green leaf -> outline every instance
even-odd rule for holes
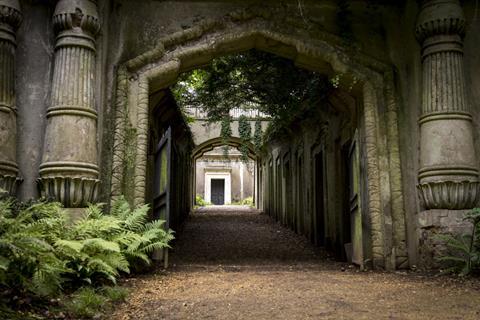
[[[0,269],[7,271],[10,264],[11,260],[3,256],[0,256]]]

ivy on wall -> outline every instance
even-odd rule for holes
[[[179,80],[172,90],[179,106],[199,107],[207,113],[209,122],[221,122],[222,128],[221,137],[226,140],[231,135],[230,122],[230,112],[233,108],[256,109],[270,117],[270,129],[265,134],[273,135],[277,133],[284,133],[291,123],[296,120],[304,113],[307,106],[318,106],[318,102],[326,98],[330,91],[335,89],[328,77],[319,73],[296,67],[294,61],[269,53],[253,49],[248,51],[216,58],[206,67],[185,73],[179,76]],[[267,140],[260,137],[261,130],[258,130],[255,141],[259,143]],[[252,138],[246,139],[245,135],[245,141],[251,142]]]
[[[249,159],[248,155],[249,153],[248,144],[251,143],[252,137],[251,138],[252,132],[250,123],[245,115],[241,115],[239,118],[239,135],[242,142],[242,144],[239,151],[241,152],[241,160],[246,163],[247,163]]]
[[[224,145],[223,149],[224,157],[228,158],[229,147],[228,147],[227,143],[229,139],[232,135],[231,124],[231,118],[228,114],[221,119],[221,132],[220,134]]]
[[[263,134],[261,121],[257,120],[255,123],[255,129],[253,138],[253,142],[255,149],[256,152],[258,153],[261,149],[263,142]]]

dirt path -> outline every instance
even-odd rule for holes
[[[131,295],[128,302],[120,306],[111,318],[143,320],[150,319],[480,319],[480,285],[476,282],[461,283],[453,278],[434,278],[416,273],[399,272],[395,273],[363,272],[347,267],[342,271],[343,264],[329,260],[324,253],[313,247],[301,237],[275,223],[266,216],[248,208],[230,207],[212,207],[195,212],[187,223],[176,244],[171,256],[171,266],[169,270],[126,281],[126,285],[131,287]]]

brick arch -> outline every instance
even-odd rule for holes
[[[214,21],[205,21],[189,29],[175,33],[160,39],[158,47],[126,62],[119,67],[117,75],[117,92],[111,190],[114,197],[122,194],[123,188],[134,189],[132,202],[139,204],[144,203],[147,159],[147,139],[149,118],[149,94],[175,83],[179,74],[209,63],[215,57],[256,48],[291,59],[299,66],[331,76],[340,75],[346,80],[339,85],[350,91],[362,104],[363,148],[366,159],[366,175],[367,211],[371,227],[371,247],[374,266],[395,268],[408,266],[406,247],[405,218],[398,139],[397,104],[393,81],[393,71],[391,67],[359,52],[354,52],[342,46],[342,40],[332,35],[320,32],[312,34],[307,30],[286,26],[255,16],[230,15]],[[125,162],[126,154],[134,155],[133,179],[126,179]],[[127,144],[122,140],[128,127],[138,128],[134,144]],[[386,242],[394,243],[387,247]],[[396,257],[390,257],[393,251]]]

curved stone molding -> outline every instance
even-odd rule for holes
[[[421,141],[420,150],[419,190],[425,209],[468,209],[473,207],[477,204],[479,196],[478,192],[479,174],[474,147],[472,120],[465,81],[463,54],[463,38],[465,34],[465,16],[458,0],[425,0],[417,20],[416,35],[422,46],[423,93],[422,98],[422,114],[419,120]]]
[[[446,209],[455,210],[468,209],[473,207],[480,201],[480,182],[476,181],[441,181],[437,182],[432,182],[422,183],[417,186],[426,207],[430,209]]]
[[[450,35],[463,37],[465,34],[465,27],[466,23],[463,11],[458,0],[424,0],[421,7],[421,10],[417,18],[416,33],[417,38],[421,43],[428,38],[439,35],[442,36],[446,36]]]
[[[10,42],[15,45],[16,43],[16,37],[15,32],[19,27],[22,21],[22,15],[20,5],[18,0],[0,0],[0,38],[2,41],[6,40]]]
[[[278,47],[289,46],[297,53],[292,59],[301,58],[303,63],[307,61],[320,61],[330,64],[336,72],[348,73],[359,79],[359,83],[364,83],[363,92],[367,97],[363,116],[368,125],[366,141],[368,185],[366,189],[366,204],[374,231],[371,235],[371,240],[375,249],[372,254],[374,266],[380,268],[408,267],[406,248],[405,213],[402,195],[402,180],[398,142],[398,124],[397,117],[398,103],[394,97],[392,67],[359,52],[353,59],[343,59],[349,55],[342,53],[342,40],[319,30],[311,31],[293,26],[286,26],[262,15],[263,10],[248,10],[230,14],[215,20],[207,19],[188,29],[177,32],[159,39],[157,47],[134,58],[119,67],[117,74],[115,132],[113,147],[113,154],[111,191],[113,195],[126,194],[129,201],[137,205],[145,201],[145,151],[147,147],[145,137],[148,132],[148,96],[150,91],[161,89],[173,83],[179,73],[209,62],[214,56],[218,56],[236,51],[257,48],[258,43],[278,43]],[[385,227],[384,215],[387,210],[395,225],[395,231]],[[125,139],[130,129],[135,128],[134,142],[126,146]],[[378,111],[379,103],[383,99],[388,103],[388,113]],[[127,165],[133,156],[135,164],[133,175]],[[380,161],[379,156],[383,152],[388,153],[388,161]],[[381,128],[388,128],[384,133],[387,139],[379,138]]]
[[[91,179],[79,177],[51,176],[46,178],[42,178],[40,185],[40,190],[41,196],[50,199],[61,202],[66,207],[70,208],[81,207],[85,207],[96,201],[98,193],[99,179]]]
[[[17,135],[16,122],[15,89],[15,67],[16,31],[20,25],[22,20],[22,16],[20,6],[18,0],[0,0],[0,188],[6,191],[11,195],[15,195],[17,187],[21,180],[18,176],[19,172],[16,160],[16,145]]]
[[[96,201],[99,172],[97,164],[97,113],[95,109],[95,36],[100,29],[100,25],[95,1],[87,0],[60,0],[57,4],[53,18],[54,29],[57,35],[56,39],[53,80],[50,106],[46,113],[47,122],[44,151],[40,172],[39,185],[42,195],[59,201],[66,207],[81,207]]]
[[[57,34],[57,40],[64,36],[63,32],[70,31],[75,31],[80,28],[82,32],[78,35],[85,36],[91,35],[90,36],[95,37],[100,30],[100,20],[98,19],[97,2],[93,0],[60,0],[55,8],[55,12],[53,15],[53,26],[54,30]]]

